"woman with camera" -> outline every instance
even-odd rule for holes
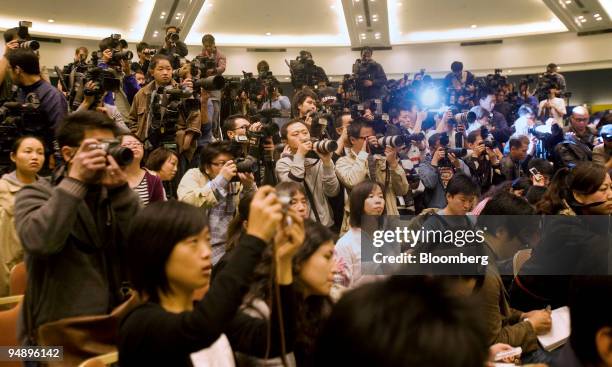
[[[227,240],[227,230],[230,222],[234,216],[240,199],[247,194],[257,190],[253,173],[240,171],[233,151],[229,142],[216,142],[207,145],[202,150],[200,167],[188,170],[180,181],[177,192],[179,200],[204,209],[208,212],[210,226],[211,230],[212,260],[214,266],[225,253],[225,244]]]
[[[9,275],[11,270],[18,262],[23,261],[23,248],[16,232],[13,218],[15,198],[18,191],[24,186],[43,179],[37,175],[43,166],[45,159],[43,142],[39,138],[26,136],[19,138],[14,142],[10,154],[10,159],[15,165],[15,170],[3,175],[0,181],[0,291],[0,297],[8,296],[9,292]]]
[[[194,303],[195,291],[209,284],[211,268],[210,224],[201,210],[184,203],[173,201],[155,203],[141,211],[133,220],[128,240],[128,259],[132,285],[144,302],[128,314],[121,323],[118,346],[120,366],[144,366],[148,365],[185,366],[196,364],[234,365],[232,349],[263,358],[278,355],[283,346],[283,331],[287,349],[292,350],[295,328],[295,297],[292,286],[293,280],[292,262],[303,240],[303,224],[294,214],[291,226],[278,227],[286,217],[273,188],[264,186],[253,196],[247,228],[229,263],[217,276],[202,300]],[[261,319],[251,317],[239,311],[247,286],[267,244],[274,240],[274,277],[278,286],[273,305],[282,305],[282,320],[279,307],[271,307],[271,326]],[[170,223],[167,218],[174,218]]]
[[[142,168],[142,161],[144,154],[144,150],[142,142],[133,134],[129,134],[121,136],[121,146],[131,150],[134,158],[131,163],[124,168],[130,188],[136,192],[145,206],[153,202],[158,201],[165,200],[163,185],[159,177],[152,174]]]

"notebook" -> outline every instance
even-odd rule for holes
[[[553,310],[551,314],[552,320],[552,329],[546,334],[537,336],[539,342],[542,347],[549,352],[565,344],[569,338],[571,330],[570,329],[570,315],[568,306],[566,306]]]

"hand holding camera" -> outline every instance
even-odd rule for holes
[[[481,143],[475,146],[472,152],[472,157],[477,158],[478,158],[483,155],[483,154],[486,150],[487,149],[483,141]]]
[[[224,164],[220,171],[220,174],[228,181],[230,181],[236,176],[237,172],[237,168],[235,163],[233,160],[229,160]]]
[[[432,166],[438,166],[439,162],[445,157],[445,151],[444,147],[439,147],[441,148],[436,149],[432,157],[432,161],[431,162]]]
[[[95,183],[101,179],[107,164],[106,151],[99,147],[98,146],[98,139],[85,139],[75,154],[70,161],[68,176],[69,177],[84,183]]]
[[[120,187],[128,183],[127,176],[125,172],[121,169],[112,155],[107,155],[108,164],[105,169],[104,174],[101,181],[102,185],[110,189]]]
[[[292,274],[292,261],[293,257],[301,247],[304,241],[305,235],[304,227],[302,218],[292,210],[288,210],[286,214],[288,218],[288,225],[282,227],[277,231],[274,242],[275,249],[276,275],[277,283],[283,285],[291,284],[293,279]]]
[[[304,140],[299,143],[298,146],[297,150],[297,154],[302,156],[306,156],[307,153],[312,150],[312,146],[313,146],[312,142],[309,138],[308,140]]]
[[[386,146],[384,151],[387,163],[388,163],[391,169],[395,169],[398,165],[398,160],[396,148],[394,148],[390,146]]]
[[[240,181],[245,188],[249,188],[254,186],[255,178],[253,173],[247,173],[237,172],[237,175]]]
[[[12,49],[20,48],[19,47],[19,40],[13,40],[5,44],[4,51],[4,55],[5,55]]]
[[[257,237],[266,242],[272,241],[280,223],[284,216],[282,207],[274,188],[270,186],[262,186],[255,194],[251,202],[247,228],[247,234]]]

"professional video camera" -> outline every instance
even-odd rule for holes
[[[18,29],[18,38],[17,42],[18,42],[20,48],[27,48],[33,51],[39,50],[40,46],[39,42],[35,40],[30,40],[31,36],[29,34],[29,30],[28,28],[32,27],[32,22],[26,21],[20,21]]]
[[[320,67],[316,66],[310,52],[302,51],[298,57],[294,60],[290,60],[290,62],[285,61],[290,70],[292,84],[294,88],[299,89],[306,85],[312,88],[316,89],[319,82],[328,80],[324,72]]]
[[[200,55],[199,55],[191,62],[194,63],[200,69],[202,77],[203,76],[207,76],[207,71],[214,69],[217,67],[215,59]]]
[[[204,78],[201,78],[193,82],[193,87],[194,91],[199,91],[201,88],[207,91],[222,90],[225,85],[225,78],[220,75],[215,75]]]
[[[25,99],[25,103],[13,102],[4,102],[0,107],[0,170],[7,168],[11,165],[10,154],[13,144],[18,137],[29,135],[38,136],[46,139],[49,136],[48,127],[43,125],[39,110],[40,102],[38,96],[34,93],[29,93]]]
[[[160,87],[151,94],[152,101],[151,106],[152,106],[151,117],[149,124],[148,141],[147,149],[154,149],[160,146],[177,150],[175,139],[178,121],[181,115],[186,121],[190,114],[200,109],[200,100],[197,98],[193,98],[193,93],[187,89],[172,88],[172,86]]]
[[[108,92],[115,92],[119,90],[121,85],[121,81],[115,70],[111,69],[104,69],[91,65],[87,65],[87,70],[83,73],[79,72],[75,72],[71,90],[68,98],[71,109],[76,110],[82,102],[85,96],[94,96],[94,101],[89,108],[95,110],[104,94]],[[94,84],[90,87],[86,86],[90,81]]]

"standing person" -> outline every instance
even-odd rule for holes
[[[234,216],[240,199],[248,194],[257,190],[257,186],[255,183],[253,173],[244,173],[238,172],[233,152],[228,142],[215,142],[204,147],[201,156],[201,164],[199,168],[190,169],[182,178],[178,187],[178,199],[208,211],[211,232],[212,258],[212,265],[216,264],[225,252],[225,245],[227,241],[227,232],[230,222]]]
[[[540,101],[538,111],[538,115],[541,121],[547,122],[548,119],[552,119],[553,123],[555,123],[562,127],[564,126],[563,119],[566,113],[567,113],[566,108],[565,100],[558,97],[559,90],[559,86],[555,84],[551,85],[549,90],[547,99]]]
[[[362,103],[368,101],[382,98],[383,89],[387,81],[386,75],[383,68],[380,64],[373,60],[373,50],[369,47],[364,47],[361,51],[361,58],[353,67],[358,79],[358,90],[360,99]]]
[[[338,279],[342,281],[341,285],[351,288],[357,286],[362,276],[361,233],[362,222],[365,216],[379,217],[384,214],[385,208],[385,202],[383,192],[381,187],[378,183],[368,180],[362,182],[354,187],[350,195],[350,220],[349,218],[350,229],[336,242],[336,252],[339,259],[339,263],[345,265],[342,269],[338,269],[342,274]]]
[[[131,163],[125,167],[125,171],[130,188],[136,192],[145,206],[153,202],[165,199],[164,191],[161,179],[141,167],[144,154],[144,150],[142,142],[133,135],[123,135],[121,138],[121,145],[133,151],[134,158]]]
[[[164,187],[164,194],[168,199],[173,198],[177,198],[176,193],[176,187],[174,184],[174,179],[178,170],[178,156],[176,152],[166,148],[160,147],[151,152],[148,157],[145,166],[146,169],[153,174],[158,176],[161,180]]]
[[[227,60],[225,56],[216,46],[214,36],[210,34],[205,34],[202,38],[202,51],[199,57],[212,67],[203,71],[202,77],[207,77],[217,75],[221,75],[226,71]],[[221,138],[220,123],[221,119],[220,110],[221,90],[215,90],[213,91],[209,91],[209,96],[213,106],[213,112],[210,118],[212,125],[212,131],[215,138],[219,139]]]
[[[277,161],[275,171],[279,182],[296,182],[303,185],[310,203],[311,219],[315,219],[325,226],[330,227],[334,224],[332,210],[327,198],[336,196],[339,192],[340,185],[334,170],[335,166],[331,158],[331,153],[312,152],[313,144],[306,124],[299,120],[293,120],[281,127],[281,135],[291,152]]]
[[[15,170],[2,176],[0,180],[0,297],[9,296],[9,277],[11,269],[18,263],[23,261],[23,249],[14,225],[14,210],[16,193],[24,186],[44,180],[37,175],[44,165],[44,144],[38,137],[21,137],[14,142],[10,155],[10,159],[15,165]]]
[[[252,202],[246,232],[235,250],[228,266],[221,270],[201,301],[194,302],[195,291],[209,285],[212,266],[211,260],[210,232],[204,213],[194,207],[175,201],[155,203],[136,216],[129,237],[128,255],[132,285],[145,302],[126,316],[120,326],[118,345],[120,366],[162,365],[167,366],[191,366],[194,359],[209,361],[203,365],[234,366],[234,350],[264,358],[269,353],[270,358],[279,355],[282,349],[280,328],[283,324],[288,351],[292,350],[295,332],[295,296],[292,285],[295,279],[292,262],[302,240],[294,236],[295,228],[303,225],[298,221],[288,228],[278,228],[284,217],[281,205],[272,187],[262,187],[255,195]],[[255,267],[271,241],[274,247],[275,277],[280,296],[271,305],[282,304],[282,311],[277,307],[271,306],[270,324],[263,320],[249,316],[239,310]]]
[[[42,181],[24,187],[17,195],[15,203],[15,224],[26,254],[25,261],[28,276],[26,293],[20,325],[20,339],[27,345],[36,345],[32,337],[41,325],[68,317],[105,314],[125,300],[121,289],[126,269],[123,267],[125,238],[132,219],[140,209],[138,197],[127,185],[127,176],[112,156],[105,151],[100,143],[116,139],[118,132],[113,122],[100,113],[88,111],[71,114],[65,119],[56,134],[65,163],[53,183]]]

